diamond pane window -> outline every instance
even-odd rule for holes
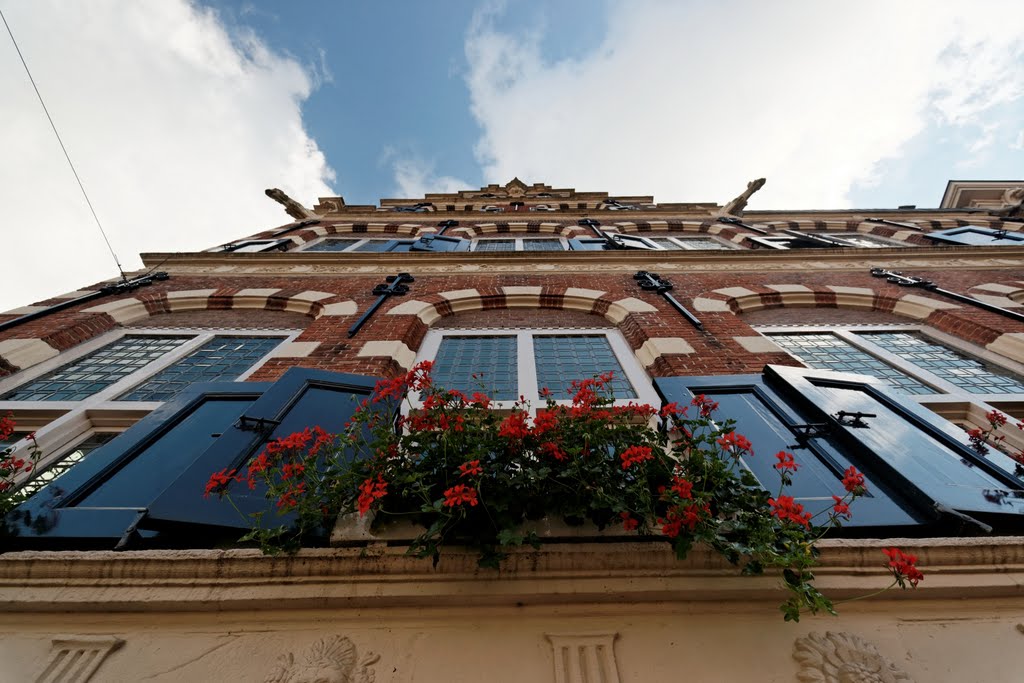
[[[166,401],[193,383],[216,381],[233,381],[281,342],[279,337],[246,337],[216,337],[185,357],[117,399],[121,401]]]
[[[523,239],[523,251],[563,251],[564,249],[560,240],[556,239]]]
[[[87,455],[99,447],[113,439],[118,434],[110,433],[95,433],[79,444],[70,452],[60,458],[51,466],[40,472],[22,487],[21,491],[29,495],[35,494],[63,474],[72,467],[83,460]]]
[[[362,252],[386,252],[392,244],[392,240],[373,240],[371,239],[358,247],[353,251]]]
[[[539,386],[550,390],[555,399],[568,399],[572,396],[570,389],[572,381],[587,379],[611,371],[615,374],[611,386],[615,399],[636,398],[637,394],[629,382],[606,337],[602,335],[536,335],[533,340],[537,379]]]
[[[441,343],[434,361],[432,373],[434,383],[438,386],[470,394],[476,391],[482,391],[495,400],[515,400],[518,396],[517,345],[515,336],[446,336]]]
[[[832,334],[773,334],[769,337],[780,346],[813,368],[868,375],[882,380],[891,385],[897,392],[907,394],[934,394],[936,391]]]
[[[665,238],[651,238],[651,242],[652,241],[663,248],[667,250],[681,250],[684,248],[676,242],[672,240]]]
[[[919,367],[924,369],[970,393],[979,394],[1024,393],[1024,385],[1019,378],[961,354],[944,346],[929,341],[918,335],[905,332],[889,332],[885,333],[863,333],[859,335],[889,352]]]
[[[515,240],[493,239],[488,240],[481,240],[477,242],[475,251],[481,252],[508,251],[515,251]]]
[[[1,400],[46,401],[80,401],[99,392],[179,346],[189,339],[188,337],[125,337],[81,359],[45,375],[14,390],[3,396]]]
[[[336,239],[332,238],[320,242],[306,248],[306,251],[329,252],[339,252],[347,250],[360,241],[360,239],[346,238]]]
[[[679,240],[684,244],[685,248],[695,250],[728,250],[728,247],[714,239],[708,238],[683,238]]]

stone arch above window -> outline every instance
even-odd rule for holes
[[[358,355],[366,357],[389,356],[405,369],[411,367],[426,329],[439,325],[440,320],[461,314],[512,309],[528,309],[572,312],[604,318],[599,327],[613,327],[622,331],[631,349],[643,367],[647,368],[654,374],[658,373],[658,361],[665,355],[694,353],[693,347],[680,337],[649,337],[644,333],[642,325],[622,325],[635,314],[659,313],[659,309],[647,302],[634,297],[612,299],[603,291],[580,288],[558,288],[535,286],[506,286],[490,289],[466,289],[441,292],[418,299],[405,300],[388,310],[384,315],[402,315],[415,316],[422,325],[419,335],[407,335],[406,340],[378,340],[365,342]],[[533,323],[516,327],[537,327]]]

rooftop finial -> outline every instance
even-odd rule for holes
[[[766,183],[766,178],[758,178],[748,183],[746,190],[737,197],[726,204],[721,211],[721,215],[741,216],[749,198]]]
[[[265,194],[282,205],[290,216],[297,220],[301,220],[315,216],[314,212],[308,209],[279,189],[275,188],[265,189]]]

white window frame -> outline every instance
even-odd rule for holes
[[[690,245],[695,239],[703,239],[713,241],[721,245],[723,250],[736,250],[742,248],[736,244],[709,234],[704,234],[688,236],[670,235],[660,235],[651,233],[647,233],[645,236],[656,244],[658,244],[657,240],[667,240],[680,246],[682,250],[704,250]],[[668,252],[673,250],[665,249]]]
[[[12,412],[20,430],[36,430],[36,440],[44,456],[36,468],[38,472],[58,461],[94,433],[120,433],[160,406],[163,402],[147,401],[116,401],[116,397],[147,380],[191,353],[215,337],[278,337],[280,343],[239,376],[235,381],[243,381],[263,366],[281,345],[292,341],[301,334],[302,330],[276,330],[185,328],[121,328],[99,336],[32,367],[0,380],[0,395],[78,360],[127,336],[142,336],[191,337],[180,345],[99,392],[80,401],[36,401],[0,400],[0,415]],[[23,439],[13,446],[16,453],[28,453],[29,440]],[[31,473],[17,478],[19,482],[33,477]]]
[[[605,336],[627,379],[638,397],[630,399],[616,398],[614,404],[645,403],[654,406],[660,405],[660,400],[649,377],[618,330],[603,328],[542,328],[520,329],[489,328],[485,329],[444,329],[428,330],[417,354],[417,362],[435,359],[443,339],[448,336],[516,337],[518,395],[523,396],[530,404],[532,412],[545,404],[546,400],[541,397],[536,372],[532,341],[535,336]],[[516,401],[495,401],[491,404],[498,409],[511,409]],[[414,407],[420,405],[419,395],[411,394],[410,399]],[[557,404],[570,405],[571,400],[557,400]]]
[[[899,394],[901,398],[914,401],[951,421],[964,422],[973,427],[988,428],[984,414],[994,409],[1024,421],[1024,395],[1008,393],[990,394],[973,394],[914,364],[873,344],[858,333],[903,332],[919,334],[928,341],[947,347],[954,351],[995,366],[1009,373],[1024,377],[1024,363],[1008,358],[927,326],[907,324],[888,325],[825,325],[755,326],[754,330],[771,340],[773,334],[830,334],[870,355],[923,384],[934,389],[939,393],[921,395]],[[1015,428],[1000,431],[1014,447],[1024,447],[1024,433]],[[806,367],[810,367],[796,355],[782,349]]]
[[[568,240],[563,237],[558,237],[553,235],[549,236],[543,233],[538,233],[539,236],[513,237],[479,238],[472,238],[470,250],[474,252],[478,250],[478,247],[481,242],[502,241],[514,241],[514,247],[512,251],[518,252],[529,251],[532,253],[543,253],[536,250],[526,250],[524,247],[524,240],[544,240],[557,241],[560,243],[562,251],[569,251],[569,247]],[[483,252],[481,253],[503,253],[502,252]]]
[[[336,251],[324,251],[316,253],[345,253],[355,251],[366,243],[373,241],[392,241],[398,239],[403,239],[402,236],[397,236],[377,237],[371,236],[365,237],[341,233],[337,233],[312,240],[302,245],[299,251],[310,251],[313,246],[322,242],[329,241],[346,239],[353,239],[358,241],[344,249]]]

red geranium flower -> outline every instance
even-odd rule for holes
[[[477,491],[473,488],[462,484],[458,484],[444,492],[445,500],[443,505],[449,507],[455,507],[467,503],[471,506],[476,506],[478,503]]]
[[[866,491],[864,475],[858,471],[854,466],[850,466],[844,473],[844,477],[842,483],[846,491],[852,493],[856,496],[863,495]]]
[[[737,455],[742,452],[747,452],[753,454],[751,442],[745,437],[735,432],[730,432],[716,439],[716,443],[724,450],[729,451]]]
[[[360,492],[357,499],[357,505],[361,516],[365,515],[375,501],[387,496],[387,484],[381,475],[377,475],[376,479],[370,478],[366,479],[359,487]]]
[[[504,419],[499,428],[499,435],[511,439],[522,439],[528,436],[530,432],[526,422],[526,413],[518,411],[510,414]]]
[[[636,446],[631,446],[621,453],[620,457],[622,461],[621,465],[622,469],[627,469],[632,465],[644,462],[653,459],[652,449],[650,447]]]
[[[460,473],[460,477],[480,475],[483,471],[480,465],[480,459],[469,461],[459,466]]]
[[[900,549],[894,547],[882,550],[889,559],[887,566],[892,570],[895,580],[902,589],[906,587],[905,583],[909,582],[912,587],[916,587],[919,581],[923,580],[924,576],[922,572],[915,566],[918,559],[916,556],[908,553],[903,553]]]
[[[771,497],[768,502],[771,507],[771,514],[784,522],[789,521],[809,529],[810,524],[811,514],[804,512],[803,505],[795,502],[794,497],[781,495],[776,499]]]
[[[834,500],[833,514],[837,516],[845,516],[848,520],[851,516],[849,506],[842,497],[834,495],[832,497]]]
[[[231,482],[235,480],[236,469],[228,470],[225,468],[219,472],[216,472],[211,475],[206,485],[204,493],[204,497],[208,497],[213,492],[222,493]]]
[[[624,530],[629,531],[636,530],[639,526],[639,521],[631,516],[630,512],[626,511],[622,511],[619,516],[621,517]]]
[[[774,456],[780,461],[772,467],[782,472],[790,471],[795,473],[800,466],[795,461],[792,453],[781,451]]]

